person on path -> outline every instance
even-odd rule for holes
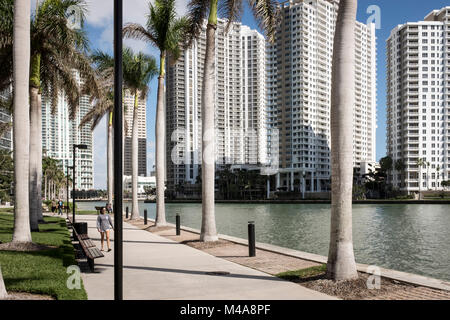
[[[62,209],[63,211],[63,205],[64,205],[61,199],[59,199],[58,204],[58,215],[63,215]]]
[[[56,201],[54,200],[52,200],[51,204],[51,208],[52,214],[54,214],[56,209]]]
[[[105,207],[101,208],[101,212],[98,216],[97,221],[97,227],[98,231],[101,235],[101,251],[103,251],[104,245],[104,240],[106,234],[106,238],[108,250],[109,253],[111,251],[110,244],[110,230],[115,228],[113,226],[112,220]]]
[[[108,214],[112,214],[113,210],[112,211],[112,207],[110,203],[107,203],[106,208]]]

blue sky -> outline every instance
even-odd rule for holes
[[[386,145],[385,138],[386,122],[386,82],[385,42],[393,28],[399,24],[423,20],[426,15],[433,10],[442,8],[450,4],[447,0],[429,0],[425,1],[413,0],[358,0],[358,21],[365,23],[372,13],[366,13],[369,6],[376,5],[380,8],[381,22],[380,29],[376,30],[377,40],[377,139],[377,160],[385,155]],[[87,0],[90,11],[87,22],[87,29],[92,49],[100,49],[112,53],[112,26],[113,0]],[[94,154],[95,188],[106,188],[106,134],[105,119],[94,132],[94,139],[95,149]],[[147,103],[148,171],[152,169],[154,161],[154,132],[157,82],[155,78],[150,84],[150,92]],[[148,0],[124,0],[124,22],[136,22],[144,24],[148,10]],[[140,50],[158,57],[158,51],[143,42],[126,40],[125,44],[136,50]],[[242,23],[260,31],[247,5],[245,5],[242,17]],[[187,0],[177,0],[177,12],[182,16],[186,11]]]

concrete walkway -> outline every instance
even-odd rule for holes
[[[230,300],[253,299],[257,300],[280,299],[284,300],[337,299],[326,295],[280,279],[262,272],[218,258],[201,251],[140,229],[124,222],[123,238],[124,276],[124,299],[141,300],[175,300],[179,299],[192,300],[208,300],[217,299]],[[82,273],[84,285],[90,300],[106,300],[114,298],[113,280],[114,274],[114,246],[112,241],[111,246],[113,251],[104,253],[106,257],[97,259],[95,273]],[[100,236],[96,229],[95,223],[97,216],[78,215],[77,222],[88,222],[88,230],[89,236],[100,249]],[[230,272],[230,275],[211,275],[207,272],[219,272]]]

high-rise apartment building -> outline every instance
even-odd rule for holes
[[[12,125],[11,128],[4,131],[3,135],[1,136],[0,137],[0,150],[3,150],[12,151],[12,143],[13,145],[12,136]],[[0,109],[0,125],[4,123],[11,123],[12,116],[6,110]],[[6,101],[9,97],[9,91],[5,92],[0,92],[0,100]]]
[[[219,19],[216,35],[215,74],[216,81],[214,98],[216,135],[215,134],[217,168],[224,164],[251,164],[258,165],[266,163],[267,155],[266,145],[267,137],[266,133],[265,52],[265,39],[260,33],[238,23],[231,23],[228,33],[225,33],[227,21]],[[204,60],[206,45],[206,21],[200,37],[190,49],[184,51],[180,59],[173,65],[167,64],[167,89],[166,93],[167,123],[166,156],[168,185],[172,186],[187,183],[195,183],[198,175],[200,174],[202,141],[201,98]]]
[[[293,0],[280,3],[280,16],[275,43],[267,43],[267,72],[268,152],[271,158],[275,158],[278,152],[279,169],[276,180],[277,188],[281,187],[291,191],[318,192],[329,190],[330,169],[330,117],[332,64],[334,33],[338,7],[338,1],[313,0]],[[359,167],[362,162],[375,162],[376,116],[376,47],[375,26],[357,22],[355,30],[356,45],[355,50],[356,58],[355,81],[356,99],[353,110],[354,167]],[[276,139],[277,148],[271,150]]]
[[[74,120],[70,120],[69,115],[69,106],[63,90],[59,94],[55,113],[52,114],[51,100],[44,96],[42,98],[42,139],[43,155],[59,160],[65,173],[66,167],[73,165],[73,144],[84,144],[89,147],[85,150],[76,149],[76,174],[75,181],[77,190],[88,190],[93,189],[94,183],[93,154],[93,145],[92,132],[89,124],[81,128],[79,126],[81,120],[91,108],[89,96],[85,95],[81,96],[79,100],[79,108]],[[77,71],[76,75],[78,82],[81,86],[82,80]]]
[[[146,154],[147,146],[146,111],[146,100],[144,99],[138,93],[138,111],[137,115],[138,127],[138,176],[147,176],[147,163]],[[124,118],[127,124],[127,131],[124,135],[125,142],[124,157],[124,175],[132,176],[132,140],[133,118],[135,96],[129,90],[125,90],[124,95],[124,103],[126,106],[126,111],[124,114]]]
[[[393,29],[387,41],[387,151],[394,161],[404,165],[404,170],[395,170],[391,180],[394,186],[409,192],[423,191],[429,189],[442,189],[441,182],[445,180],[450,180],[450,6],[439,10],[434,10],[425,17],[424,21],[408,23],[400,25]],[[422,161],[425,165],[420,165]]]

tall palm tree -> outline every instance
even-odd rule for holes
[[[358,277],[354,255],[352,235],[352,188],[353,174],[352,159],[353,155],[352,126],[352,116],[355,97],[355,31],[357,4],[357,0],[340,0],[334,38],[332,69],[331,110],[331,134],[332,192],[330,240],[327,268],[327,277],[334,280],[340,280],[353,279]]]
[[[243,0],[221,0],[220,5],[218,0],[192,0],[188,3],[190,26],[188,32],[189,36],[187,46],[191,44],[193,40],[199,38],[208,10],[209,12],[206,30],[206,48],[204,64],[204,69],[201,100],[202,106],[202,184],[202,222],[200,239],[203,241],[217,241],[218,239],[215,221],[215,202],[214,198],[215,188],[215,159],[214,90],[216,78],[215,73],[215,43],[219,5],[222,12],[224,12],[224,17],[228,19],[227,30],[232,22],[242,14],[243,6]],[[248,0],[248,3],[261,28],[265,30],[270,41],[273,41],[273,37],[275,33],[277,16],[277,2],[273,0]]]
[[[124,89],[129,90],[134,97],[133,116],[132,139],[132,206],[131,219],[139,219],[137,191],[138,167],[138,122],[137,120],[139,95],[142,99],[146,99],[149,89],[148,84],[154,76],[158,75],[158,70],[156,66],[156,60],[152,57],[140,52],[135,54],[130,48],[124,48],[123,53],[123,71]],[[107,78],[112,78],[114,67],[114,58],[108,54],[97,50],[92,56],[92,59],[96,65],[98,70]]]
[[[138,191],[138,117],[139,97],[142,99],[146,99],[149,89],[148,85],[152,78],[158,74],[158,70],[156,64],[156,60],[151,56],[140,52],[136,54],[129,48],[125,48],[123,56],[123,65],[124,63],[123,74],[124,82],[126,86],[134,96],[132,131],[132,141],[131,145],[132,153],[132,204],[131,219],[139,219],[138,196],[137,189]]]
[[[403,182],[404,171],[406,167],[402,159],[397,159],[395,163],[395,170],[398,172],[400,172],[400,176],[401,184],[402,186]]]
[[[63,90],[69,106],[70,119],[74,119],[79,107],[79,100],[82,94],[91,94],[91,100],[96,96],[97,90],[95,83],[94,72],[86,55],[88,44],[87,37],[83,29],[71,29],[67,23],[67,13],[69,8],[77,7],[81,26],[85,22],[86,4],[84,0],[45,0],[37,6],[36,13],[31,26],[31,59],[30,92],[31,137],[30,148],[30,216],[42,220],[41,188],[42,174],[42,166],[41,107],[42,94],[51,99],[53,113],[55,113],[59,94]],[[84,86],[80,88],[77,77],[74,70],[78,70],[84,82]]]
[[[149,4],[149,13],[147,17],[147,23],[145,28],[139,24],[127,24],[124,29],[123,36],[146,41],[160,50],[160,65],[158,81],[157,106],[156,111],[156,128],[155,132],[156,144],[156,216],[155,223],[158,227],[166,225],[164,192],[165,194],[165,155],[164,151],[165,145],[165,125],[164,92],[165,64],[167,56],[170,55],[171,62],[176,62],[180,56],[180,45],[188,25],[186,18],[176,18],[175,0],[155,0],[155,5]]]
[[[100,64],[97,68],[99,76],[99,95],[95,101],[94,101],[92,109],[86,114],[80,122],[80,128],[87,124],[89,122],[91,122],[91,132],[95,129],[105,115],[107,115],[107,187],[108,203],[112,204],[113,198],[113,112],[114,104],[112,76],[111,72],[113,67],[113,60],[110,56],[110,61],[102,60],[102,53],[96,52],[92,57],[95,62]]]
[[[67,12],[70,7],[78,7],[81,26],[85,21],[86,4],[84,0],[44,0],[40,4],[38,0],[36,11],[31,22],[30,31],[31,46],[30,51],[30,79],[29,83],[30,107],[30,183],[29,192],[31,228],[38,230],[37,220],[43,221],[42,213],[41,194],[42,168],[41,106],[42,94],[51,100],[52,112],[55,113],[61,88],[63,90],[70,109],[70,118],[73,120],[78,110],[79,99],[82,94],[91,94],[92,100],[96,95],[96,86],[94,81],[94,73],[85,54],[87,49],[87,37],[83,29],[71,29],[67,22]],[[83,88],[80,87],[74,70],[78,70],[84,82]],[[1,23],[0,28],[0,34],[8,32],[2,28],[10,23]],[[5,78],[6,74],[2,72],[0,77]],[[0,84],[5,83],[4,79],[0,79]],[[6,38],[5,43],[13,40]],[[13,0],[1,0],[8,2],[13,2]],[[6,18],[11,16],[6,14]]]
[[[29,68],[30,62],[30,0],[16,0],[10,8],[14,10],[13,35],[14,35],[13,48],[13,72],[14,94],[14,109],[13,114],[14,120],[13,124],[14,132],[14,191],[15,195],[14,212],[14,228],[12,242],[26,242],[31,243],[32,239],[30,230],[29,207],[29,141],[30,137],[29,116],[29,78],[30,72]]]

